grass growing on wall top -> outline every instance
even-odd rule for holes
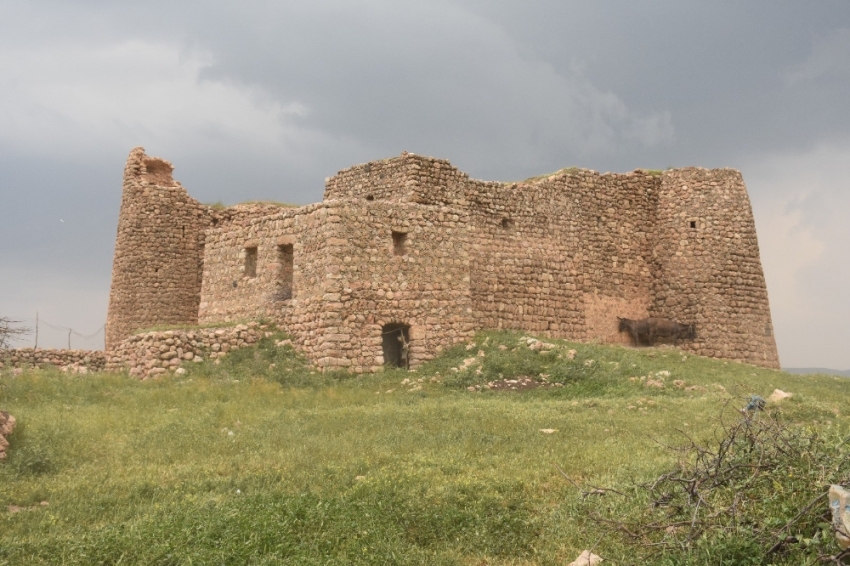
[[[584,498],[554,467],[555,463],[580,485],[614,486],[623,491],[670,468],[677,457],[659,443],[680,444],[683,430],[700,440],[711,439],[724,404],[742,405],[750,393],[767,397],[775,387],[795,394],[780,407],[785,420],[828,436],[840,434],[848,424],[844,406],[850,387],[848,379],[802,376],[684,355],[673,349],[631,349],[559,342],[551,350],[531,350],[524,335],[487,331],[413,372],[394,370],[358,377],[343,373],[318,374],[290,346],[275,348],[273,339],[228,354],[220,363],[187,364],[188,375],[140,382],[122,375],[71,376],[46,370],[0,377],[0,407],[19,419],[7,462],[0,466],[0,564],[566,564],[606,532],[588,517],[588,510],[612,506],[626,517],[640,517],[642,500],[609,495]],[[556,386],[521,392],[470,392],[492,381],[544,374]],[[613,564],[629,563],[634,554],[623,539],[609,533],[595,549]],[[645,386],[640,378],[669,371],[664,390]],[[802,551],[776,557],[776,564],[802,564]],[[671,385],[677,379],[706,389],[687,392]],[[657,563],[686,563],[681,558],[658,559]],[[709,551],[731,554],[727,546]]]

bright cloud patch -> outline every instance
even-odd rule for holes
[[[23,153],[62,155],[75,158],[104,145],[115,145],[127,149],[142,142],[165,146],[190,145],[200,150],[212,146],[249,144],[281,147],[292,141],[295,131],[286,124],[289,117],[306,115],[307,109],[299,103],[282,104],[265,96],[259,89],[221,82],[199,81],[199,73],[209,61],[203,54],[186,53],[171,45],[129,41],[117,44],[92,46],[55,46],[27,52],[0,51],[0,143]]]

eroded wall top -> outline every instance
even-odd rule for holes
[[[204,233],[212,218],[210,211],[190,196],[172,176],[173,167],[168,161],[146,155],[142,147],[132,149],[125,166],[106,328],[107,351],[136,330],[161,325],[197,323],[203,255]]]

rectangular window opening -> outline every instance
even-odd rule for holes
[[[294,252],[292,244],[278,245],[277,249],[279,266],[278,279],[278,287],[277,296],[278,300],[287,300],[292,298],[293,286]]]
[[[697,222],[692,220],[689,224],[691,229],[696,229],[697,227]]]
[[[408,234],[403,232],[399,232],[393,231],[392,233],[393,247],[394,255],[400,256],[405,255],[407,251],[406,246],[407,238]]]
[[[245,253],[244,276],[252,278],[257,276],[257,269],[258,247],[247,247],[245,249]]]

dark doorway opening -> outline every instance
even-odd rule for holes
[[[410,350],[409,325],[398,323],[393,323],[382,326],[382,345],[384,360],[384,365],[401,368],[409,369],[410,359]]]

